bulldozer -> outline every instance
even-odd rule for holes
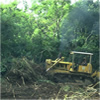
[[[52,75],[53,79],[52,80],[56,82],[72,82],[76,83],[75,82],[79,84],[89,85],[93,83],[96,83],[99,78],[100,72],[97,71],[93,72],[91,61],[92,61],[92,57],[93,53],[82,52],[72,51],[70,53],[72,56],[72,61],[70,62],[64,61],[65,57],[61,57],[61,56],[54,60],[50,59],[46,59],[46,71],[49,75],[50,78]],[[86,55],[90,56],[88,58],[88,62],[87,62],[85,57],[83,60],[83,62],[79,63],[77,63],[78,61],[78,59],[76,63],[75,61],[76,58],[75,57],[76,54],[81,55],[88,56]]]

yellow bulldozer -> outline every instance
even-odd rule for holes
[[[97,81],[98,79],[99,81],[99,73],[98,71],[92,72],[92,66],[91,62],[93,53],[82,52],[72,51],[70,53],[72,56],[72,60],[73,61],[69,62],[64,61],[64,58],[66,57],[61,57],[61,56],[56,59],[57,60],[46,59],[46,71],[49,75],[53,76],[53,80],[56,82],[76,82],[80,84],[81,83],[86,85],[90,85],[92,83],[96,83]],[[78,64],[76,63],[75,63],[74,59],[75,61],[75,56],[76,54],[81,55],[89,56],[88,58],[88,62],[87,62],[85,57],[84,57],[82,62]]]

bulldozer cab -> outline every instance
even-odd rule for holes
[[[70,55],[71,53],[72,55],[72,69],[73,69],[79,72],[92,73],[92,68],[91,61],[93,53],[79,52],[75,51],[71,51]],[[76,63],[75,62],[75,58],[76,60],[75,56],[76,54],[80,55],[78,54],[82,55],[86,55],[84,56],[88,55],[89,57],[87,60],[86,57],[77,59],[77,62],[81,59],[82,59],[81,63]]]

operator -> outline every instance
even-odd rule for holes
[[[85,66],[87,65],[87,62],[85,57],[84,56],[82,63],[81,64]]]

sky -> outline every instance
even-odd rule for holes
[[[3,4],[8,4],[9,2],[13,2],[15,0],[0,0],[0,2],[5,3]],[[31,6],[31,0],[24,0],[29,4],[27,5]],[[23,6],[22,5],[23,0],[17,0],[20,2],[19,6]],[[77,1],[79,0],[71,0],[72,4],[76,2]]]
[[[0,0],[2,2],[6,4],[10,2],[13,2],[15,0]],[[29,5],[31,5],[31,0],[26,0]],[[76,1],[79,1],[77,0],[71,0],[72,4],[73,3]],[[24,1],[22,0],[17,0],[20,1]]]
[[[16,0],[19,1],[19,3],[17,7],[21,9],[23,9],[24,8],[23,1],[26,1],[29,7],[31,7],[31,1],[33,0]],[[9,3],[15,1],[15,0],[0,0],[0,3],[8,4]],[[79,0],[71,0],[71,4],[73,4],[77,1]],[[98,0],[93,0],[94,2]]]
[[[18,8],[23,9],[24,7],[23,2],[24,0],[18,0],[17,1],[19,2],[18,7]],[[0,0],[0,3],[9,4],[11,2],[16,1],[14,0]],[[31,7],[31,0],[26,0],[24,1],[26,1],[29,7]]]

